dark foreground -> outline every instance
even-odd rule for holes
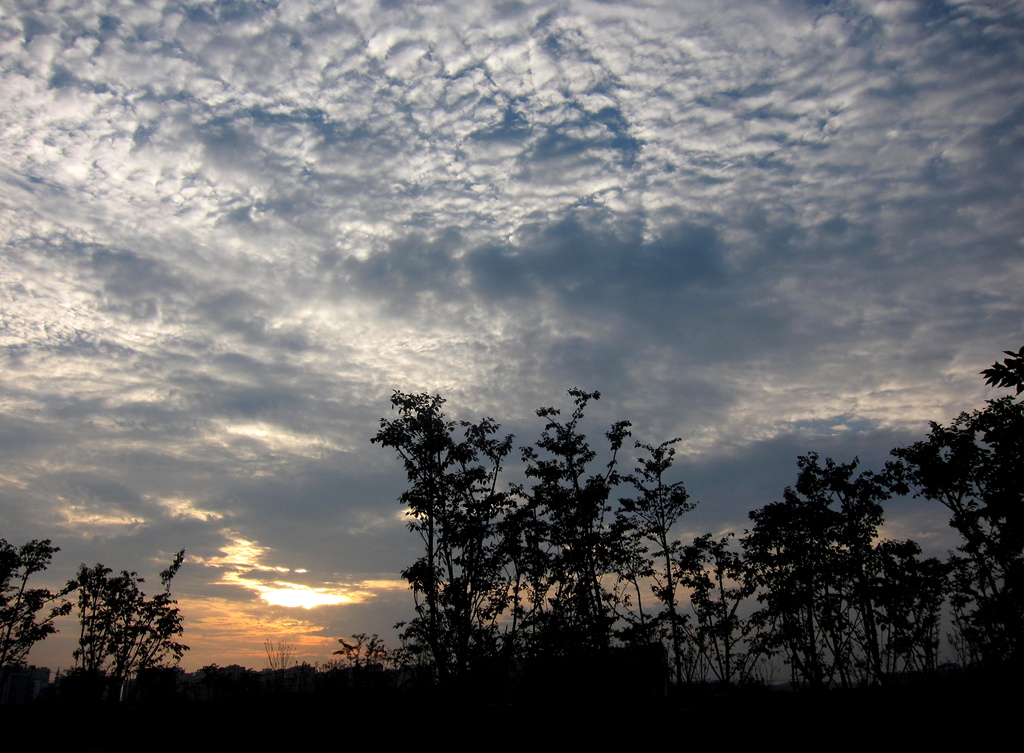
[[[895,687],[813,693],[748,689],[723,693],[711,688],[690,688],[657,698],[603,698],[576,688],[566,694],[553,690],[532,701],[502,702],[436,689],[431,692],[257,696],[216,701],[191,701],[173,696],[127,704],[69,702],[59,698],[0,708],[6,750],[33,748],[111,753],[142,751],[218,751],[264,753],[307,751],[559,750],[644,750],[706,748],[714,750],[831,748],[841,750],[968,741],[997,743],[1007,731],[1017,729],[1021,692],[1015,679],[961,676]]]

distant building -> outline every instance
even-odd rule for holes
[[[3,686],[0,690],[0,704],[24,704],[36,699],[49,685],[51,670],[45,667],[30,666],[5,670]]]

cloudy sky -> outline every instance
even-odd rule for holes
[[[385,634],[413,608],[399,572],[419,555],[397,503],[404,477],[391,451],[369,444],[394,390],[440,392],[454,418],[495,417],[525,445],[540,435],[537,406],[566,406],[569,386],[602,391],[585,424],[595,438],[621,418],[648,444],[680,436],[678,474],[701,504],[679,535],[743,529],[747,511],[779,498],[808,449],[878,468],[889,450],[991,397],[977,371],[1024,343],[1024,64],[1024,3],[927,0],[586,2],[366,1],[0,2],[0,452],[0,535],[14,543],[46,537],[62,548],[49,572],[55,585],[85,562],[138,570],[151,581],[179,547],[188,555],[174,588],[186,615],[187,668],[215,661],[260,666],[263,639],[289,641],[309,661],[326,658],[336,638],[361,631]],[[954,544],[941,515],[919,500],[891,504],[889,534],[915,537],[937,554]],[[73,625],[30,657],[54,668],[70,664]]]

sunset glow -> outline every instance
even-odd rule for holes
[[[347,595],[322,589],[314,589],[307,586],[282,582],[276,582],[273,586],[257,585],[250,586],[260,593],[260,597],[268,604],[287,607],[299,607],[307,609],[328,605],[337,605],[351,603],[352,599]]]

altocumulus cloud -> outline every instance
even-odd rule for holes
[[[745,511],[776,498],[791,480],[793,457],[809,449],[878,463],[889,448],[985,398],[977,372],[1022,337],[1022,149],[1024,19],[1020,5],[967,2],[564,2],[500,3],[248,2],[11,4],[0,20],[0,201],[3,379],[0,383],[0,534],[12,541],[48,536],[63,548],[52,575],[67,577],[80,560],[153,574],[182,546],[193,557],[176,584],[189,618],[190,663],[257,659],[264,637],[299,643],[311,658],[325,655],[333,636],[387,630],[411,607],[396,574],[417,555],[395,502],[403,480],[393,457],[368,444],[393,390],[441,392],[458,418],[497,417],[527,443],[540,429],[528,416],[575,384],[604,392],[591,428],[628,417],[644,442],[682,436],[680,473],[703,504],[683,534],[743,527]],[[943,544],[941,524],[907,501],[891,510],[894,529]],[[68,637],[41,646],[37,661],[68,663]]]

